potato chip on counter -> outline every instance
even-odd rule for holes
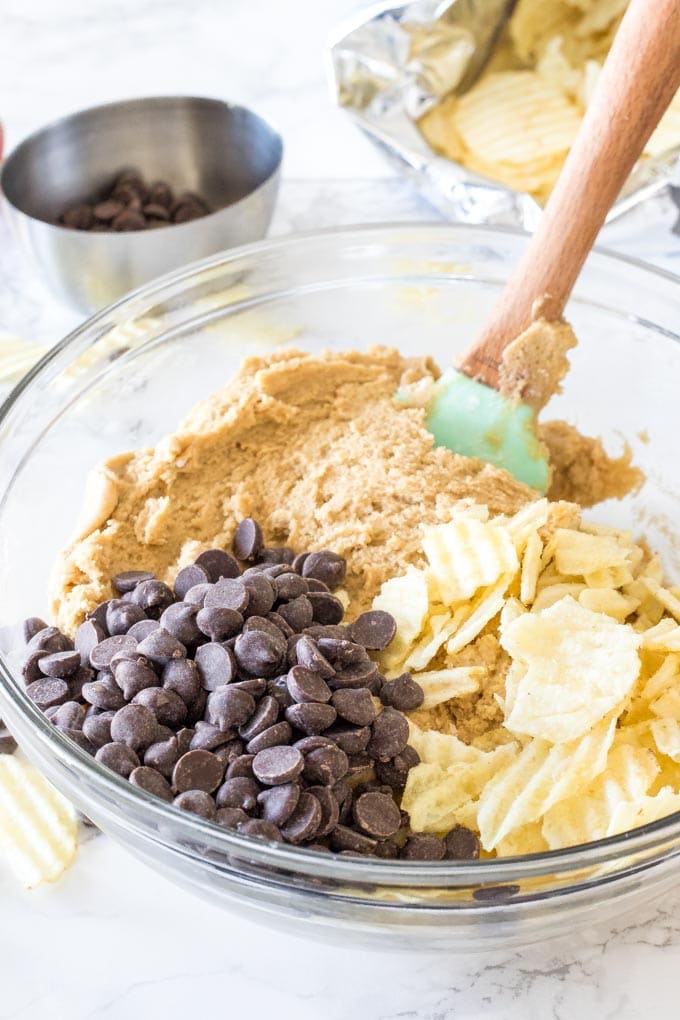
[[[409,669],[424,691],[423,705],[410,713],[410,742],[421,760],[409,773],[402,801],[413,830],[440,836],[458,823],[476,831],[486,854],[505,856],[556,849],[613,835],[680,810],[680,592],[665,580],[659,559],[628,532],[584,521],[574,505],[537,500],[510,517],[490,518],[483,508],[462,505],[451,522],[423,528],[423,564],[385,582],[373,605],[397,611],[397,637],[382,665],[392,676]]]
[[[78,846],[78,824],[75,809],[32,765],[13,756],[5,755],[0,757],[0,855],[25,887],[31,889],[45,882],[55,882],[74,861]]]

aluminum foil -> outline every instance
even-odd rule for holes
[[[434,153],[418,129],[416,121],[448,92],[464,92],[477,77],[514,5],[513,0],[414,0],[405,4],[381,3],[338,27],[329,49],[331,87],[336,101],[389,157],[413,177],[416,185],[447,218],[471,224],[485,223],[518,226],[533,231],[542,209],[530,195],[512,190]],[[680,148],[656,160],[647,159],[633,173],[608,218],[615,219],[669,184],[678,163]],[[427,40],[426,45],[413,46],[413,38]]]

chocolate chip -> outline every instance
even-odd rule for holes
[[[457,825],[444,836],[445,852],[445,858],[452,860],[474,860],[480,858],[480,841],[477,834],[463,826]]]
[[[39,649],[31,652],[24,658],[22,666],[22,674],[24,681],[27,685],[42,678],[43,674],[39,666],[40,661],[45,657],[45,650]]]
[[[187,649],[179,640],[164,628],[160,626],[137,645],[137,653],[142,655],[158,666],[163,668],[172,660],[186,657]]]
[[[361,614],[350,626],[350,632],[352,640],[368,649],[375,650],[385,650],[396,634],[396,622],[390,613],[379,610],[373,610]]]
[[[402,712],[412,711],[420,707],[424,700],[424,692],[418,683],[413,679],[409,673],[405,673],[393,680],[385,682],[382,687],[380,697],[383,704],[388,705]]]
[[[334,785],[346,775],[349,767],[349,762],[346,753],[336,746],[332,745],[318,748],[309,752],[305,756],[305,761],[303,773],[304,777],[308,782],[325,786]]]
[[[2,719],[0,719],[0,754],[6,754],[10,755],[14,753],[18,746],[16,741],[10,732]]]
[[[207,721],[224,731],[240,726],[247,722],[254,712],[256,705],[255,699],[246,692],[229,686],[221,686],[212,691],[208,698],[207,707]]]
[[[342,670],[351,666],[364,665],[370,661],[365,649],[344,637],[336,636],[326,633],[317,633],[315,637],[319,649],[336,670]],[[321,631],[325,632],[337,629],[334,627],[322,627]],[[311,627],[306,633],[313,636]],[[344,628],[337,628],[338,631],[344,632]]]
[[[243,631],[236,639],[234,647],[234,654],[239,667],[246,673],[256,677],[268,678],[277,675],[284,663],[285,651],[285,643],[283,637],[276,639],[260,630]]]
[[[216,808],[214,799],[208,793],[198,790],[190,790],[180,794],[173,800],[173,804],[181,809],[197,815],[208,820],[213,820],[216,815]]]
[[[143,230],[146,226],[146,222],[145,218],[142,214],[131,209],[127,208],[120,212],[111,223],[113,229],[120,232],[127,231]]]
[[[178,599],[183,600],[188,592],[195,586],[208,584],[210,580],[207,570],[203,567],[196,564],[192,564],[181,569],[176,576],[174,586],[174,593]]]
[[[145,581],[149,581],[154,579],[153,573],[141,570],[132,570],[119,573],[112,578],[112,585],[121,594],[134,590],[137,585]]]
[[[321,652],[318,646],[314,640],[306,634],[299,636],[295,644],[295,655],[297,664],[316,673],[327,680],[333,677],[335,673],[335,669]]]
[[[331,691],[328,685],[320,675],[302,666],[295,666],[289,671],[287,682],[289,691],[294,701],[300,703],[309,702],[328,703],[331,699]]]
[[[331,703],[340,718],[361,727],[370,725],[376,718],[377,712],[371,696],[367,688],[361,689],[342,689],[334,691],[331,699]]]
[[[344,614],[344,608],[342,602],[333,595],[329,593],[310,591],[306,597],[312,605],[313,615],[314,622],[326,625],[332,625],[340,623]]]
[[[165,609],[159,620],[160,628],[165,630],[178,640],[184,647],[196,644],[203,640],[203,634],[199,628],[197,622],[198,607],[180,602],[171,605]]]
[[[266,785],[273,786],[287,784],[301,774],[304,766],[304,759],[302,753],[296,748],[289,746],[272,746],[257,753],[253,762],[253,771],[256,778]]]
[[[121,689],[126,700],[131,701],[140,691],[150,687],[160,686],[160,679],[153,669],[142,662],[133,660],[122,660],[115,665],[114,677],[117,684]]]
[[[107,632],[112,636],[127,634],[132,626],[146,619],[144,611],[137,605],[129,601],[117,600],[111,600],[107,608],[106,619]]]
[[[166,778],[159,771],[145,765],[135,768],[130,774],[129,779],[132,784],[166,801],[171,801],[173,797],[170,785]]]
[[[348,689],[359,689],[368,687],[379,676],[377,665],[368,659],[366,662],[353,664],[338,670],[332,680],[332,684],[334,688]]]
[[[148,708],[155,716],[160,725],[168,726],[173,729],[178,727],[185,721],[187,714],[187,707],[183,700],[174,691],[156,687],[141,690],[133,699],[133,704]]]
[[[293,560],[292,565],[292,569],[297,573],[301,574],[304,563],[310,554],[309,552],[303,552],[296,555]]]
[[[299,632],[312,623],[314,614],[311,600],[304,594],[287,602],[280,604],[277,611],[280,616],[287,622],[294,632]]]
[[[420,758],[415,749],[408,745],[391,760],[384,762],[377,762],[375,768],[377,777],[381,783],[385,784],[396,790],[404,790],[410,769],[419,763]]]
[[[30,642],[33,637],[41,631],[47,629],[48,625],[45,621],[38,617],[33,616],[24,620],[21,626],[21,633],[24,643]]]
[[[99,674],[103,678],[83,684],[82,695],[91,705],[103,710],[117,710],[124,706],[125,699],[122,691],[115,681],[112,674]]]
[[[203,688],[208,691],[213,691],[231,681],[236,674],[236,662],[233,652],[222,644],[212,642],[201,646],[196,650],[195,661]]]
[[[370,855],[374,853],[377,845],[377,841],[370,837],[354,830],[344,825],[338,825],[333,831],[330,836],[331,847],[337,852],[351,851],[353,853],[364,855]]]
[[[84,203],[66,209],[58,221],[64,226],[72,229],[83,230],[90,230],[94,223],[94,216],[92,206]]]
[[[298,748],[304,755],[321,747],[333,746],[334,742],[327,736],[317,735],[312,735],[301,738],[295,742],[294,746]]]
[[[298,784],[286,784],[266,789],[258,794],[257,801],[263,818],[279,827],[289,820],[299,801],[301,792]]]
[[[472,895],[475,900],[483,902],[489,901],[494,902],[508,899],[517,894],[520,890],[520,886],[516,884],[504,884],[495,886],[480,888],[473,891]]]
[[[372,726],[372,734],[368,746],[368,753],[377,760],[384,761],[395,757],[404,749],[408,742],[409,730],[408,722],[402,714],[393,708],[387,706],[378,716]]]
[[[249,599],[247,608],[244,612],[246,616],[263,616],[272,609],[275,601],[275,596],[272,584],[262,573],[247,576],[243,575],[243,584],[248,594]]]
[[[152,768],[169,780],[171,778],[174,767],[180,756],[177,737],[173,736],[165,740],[153,744],[148,747],[144,754],[144,764]]]
[[[159,628],[159,621],[145,619],[132,625],[128,632],[128,636],[133,638],[138,642],[142,641]]]
[[[305,559],[302,566],[302,576],[306,578],[312,578],[320,581],[327,585],[331,590],[338,588],[344,582],[346,575],[346,562],[344,558],[332,552],[324,550],[324,551],[310,553]]]
[[[314,839],[320,839],[330,834],[336,827],[339,823],[340,812],[338,801],[332,789],[326,786],[318,785],[308,787],[307,792],[313,795],[318,802],[321,808],[322,816],[321,821],[314,835]]]
[[[148,200],[150,203],[160,205],[167,210],[172,206],[174,200],[172,190],[165,181],[156,181],[151,184],[148,189]]]
[[[399,830],[401,823],[401,812],[391,796],[378,792],[367,792],[360,795],[356,800],[353,807],[354,820],[361,830],[370,836],[380,840],[386,839],[392,836]]]
[[[90,663],[90,655],[93,649],[105,639],[106,635],[106,630],[93,620],[87,620],[78,627],[75,633],[75,648],[79,652],[82,664],[86,665]]]
[[[43,678],[28,684],[26,692],[33,702],[43,711],[50,707],[59,705],[70,698],[69,684],[63,679],[51,678]]]
[[[199,608],[204,607],[205,598],[209,592],[213,589],[213,585],[207,582],[197,584],[191,587],[186,593],[183,600],[186,603],[195,605]]]
[[[246,750],[251,754],[256,754],[265,749],[271,747],[281,744],[287,744],[292,738],[292,729],[288,721],[280,721],[264,730],[249,740],[246,746]]]
[[[443,860],[445,855],[445,846],[444,841],[435,835],[424,833],[412,833],[408,837],[400,853],[400,858],[405,860],[436,861]]]
[[[242,580],[225,578],[213,585],[206,593],[203,605],[207,608],[215,607],[231,609],[241,613],[245,611],[249,602],[249,595]]]
[[[86,714],[82,725],[82,729],[84,734],[91,744],[96,748],[101,747],[111,742],[111,722],[115,714],[113,710],[104,711],[96,709],[90,709]]]
[[[332,705],[308,702],[295,704],[285,710],[285,717],[292,725],[308,735],[319,734],[324,732],[336,721],[337,714]]]
[[[234,534],[232,546],[235,557],[243,561],[252,561],[256,559],[263,547],[263,538],[262,531],[258,523],[251,518],[246,518],[238,524]]]
[[[256,698],[260,698],[267,690],[268,682],[262,678],[253,678],[248,680],[238,681],[231,684],[234,689],[242,690]]]
[[[158,731],[158,723],[156,718],[150,710],[142,705],[136,704],[129,704],[118,710],[111,721],[111,737],[114,742],[124,744],[136,751],[145,749],[155,742]]]
[[[201,689],[201,677],[196,662],[188,659],[177,659],[169,662],[164,668],[162,674],[162,683],[164,688],[177,694],[187,706],[191,705],[198,696]],[[115,677],[118,681],[118,673]]]
[[[180,793],[190,790],[202,790],[210,794],[216,790],[222,781],[225,769],[223,764],[214,754],[206,750],[195,749],[189,751],[180,757],[175,766],[172,775],[172,782],[175,789]]]
[[[81,662],[79,651],[73,651],[55,652],[47,655],[39,660],[38,665],[43,674],[47,676],[59,679],[66,679],[76,672],[80,666]]]
[[[195,729],[190,740],[190,749],[197,749],[214,750],[229,743],[234,739],[235,731],[231,730],[222,731],[217,727],[210,723],[200,720],[196,724]]]
[[[240,577],[240,568],[234,557],[225,551],[218,549],[210,549],[200,554],[194,564],[207,572],[209,582],[216,583],[222,578],[231,579]]]
[[[276,600],[288,602],[294,600],[307,593],[308,587],[306,580],[302,578],[293,571],[288,571],[278,575],[272,582]]]
[[[246,812],[255,810],[260,789],[257,782],[251,777],[235,777],[224,781],[217,792],[216,797],[217,807],[225,807],[240,808]]]
[[[255,756],[251,754],[242,754],[226,762],[226,778],[234,778],[241,777],[254,778],[252,770],[252,762]]]
[[[141,607],[150,618],[158,619],[165,609],[174,602],[174,595],[170,588],[161,581],[154,579],[149,579],[141,582],[134,589],[132,595],[133,602]]]
[[[244,621],[241,613],[232,609],[221,607],[204,607],[199,610],[196,620],[199,630],[213,642],[220,642],[238,634],[243,627]]]
[[[137,641],[128,635],[117,635],[105,639],[95,646],[90,653],[90,663],[95,670],[105,670],[110,666],[112,658],[119,653],[130,654],[137,651]]]
[[[287,546],[280,547],[264,547],[258,556],[257,561],[258,565],[265,565],[283,567],[290,567],[295,557],[294,550]]]
[[[248,821],[248,815],[241,808],[219,808],[216,813],[215,821],[223,827],[236,829],[242,823]]]
[[[260,701],[255,711],[246,723],[240,726],[239,730],[239,734],[243,739],[248,741],[272,726],[277,722],[280,710],[278,702],[270,695],[265,695]]]
[[[132,771],[140,765],[139,758],[132,748],[123,743],[111,742],[100,747],[95,754],[96,760],[121,776],[127,779]]]
[[[50,626],[41,630],[32,637],[26,646],[26,656],[35,651],[42,650],[44,654],[72,650],[74,646],[72,641],[60,632],[57,628]]]
[[[281,828],[281,833],[287,842],[297,845],[310,838],[314,837],[323,819],[321,807],[318,800],[310,793],[306,791],[301,793],[297,804],[289,819]]]
[[[287,640],[294,634],[293,629],[276,611],[271,611],[266,614],[266,620],[274,624]]]

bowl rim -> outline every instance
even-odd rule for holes
[[[368,857],[344,857],[242,835],[166,803],[112,772],[55,728],[27,696],[17,672],[0,653],[0,701],[7,698],[38,734],[43,754],[57,756],[61,763],[83,769],[115,806],[115,813],[140,832],[147,830],[146,819],[175,826],[172,842],[178,837],[206,842],[227,854],[241,851],[249,860],[273,869],[288,866],[291,870],[318,878],[327,877],[354,883],[368,882],[380,885],[438,886],[442,889],[470,886],[494,886],[556,873],[563,874],[612,862],[635,853],[649,852],[680,836],[680,811],[627,832],[567,848],[517,856],[469,861],[404,862]],[[166,287],[175,286],[202,272],[265,252],[277,253],[313,241],[364,237],[385,240],[393,235],[433,233],[454,238],[467,234],[503,235],[526,239],[530,233],[513,227],[418,221],[412,222],[359,224],[313,230],[250,243],[204,258],[159,277],[130,292],[83,321],[40,359],[15,387],[0,406],[0,430],[15,404],[60,354],[104,319],[110,327],[127,307],[133,308],[141,298],[158,301]],[[592,251],[607,262],[623,264],[651,278],[665,280],[680,290],[680,276],[636,258],[596,246]],[[469,905],[477,909],[492,909],[499,904],[479,901]],[[143,807],[147,814],[143,825],[137,822],[134,808]],[[667,339],[680,343],[680,335],[658,327]],[[616,877],[610,872],[602,881]]]
[[[86,238],[121,238],[120,244],[132,235],[143,237],[155,236],[156,231],[98,231],[95,235],[88,231],[82,231],[32,215],[6,193],[6,181],[13,168],[14,163],[39,139],[71,122],[115,108],[130,108],[149,103],[160,106],[179,101],[185,101],[223,108],[235,113],[245,114],[269,133],[276,147],[272,167],[263,179],[239,198],[229,204],[213,209],[198,220],[204,220],[235,209],[242,203],[249,200],[272,181],[280,173],[284,155],[284,145],[282,136],[267,120],[250,107],[237,103],[233,103],[219,97],[172,93],[165,95],[152,95],[105,102],[66,113],[35,129],[21,140],[8,154],[0,166],[0,193],[12,210],[27,219],[71,236],[75,235]],[[195,227],[197,220],[181,223],[172,223],[172,227],[190,228]]]

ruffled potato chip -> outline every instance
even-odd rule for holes
[[[424,700],[421,708],[427,710],[452,699],[478,691],[482,680],[486,675],[487,670],[483,667],[468,667],[465,666],[426,672],[418,672],[417,681],[424,693]]]
[[[1,756],[0,761],[0,849],[20,881],[28,888],[33,888],[44,882],[55,882],[74,860],[77,850],[77,817],[73,807],[33,766],[15,757]]]
[[[424,628],[429,609],[429,595],[427,579],[424,572],[413,567],[409,567],[404,575],[390,579],[383,584],[373,603],[373,609],[386,611],[392,615],[397,625],[397,632],[385,657],[386,668],[398,665],[406,656],[410,647]]]
[[[579,740],[557,745],[538,739],[531,740],[514,760],[490,779],[481,793],[477,818],[482,844],[486,850],[493,850],[516,829],[541,819],[553,806],[590,782],[603,771],[607,763],[607,756],[613,740],[616,718],[612,715]]]
[[[443,599],[449,604],[470,599],[480,588],[495,584],[503,575],[515,573],[520,566],[512,540],[504,528],[493,523],[481,521],[471,517],[462,517],[443,525],[436,525],[424,528],[423,549],[427,557],[431,570],[437,581]]]
[[[563,575],[588,576],[600,570],[624,566],[628,563],[629,550],[627,546],[620,544],[616,538],[610,535],[594,535],[569,529],[558,529],[554,536],[554,557],[558,571]]]
[[[629,694],[640,672],[640,661],[637,651],[639,640],[632,628],[617,623],[607,617],[584,608],[568,597],[545,610],[520,617],[501,633],[501,644],[514,660],[525,663],[527,671],[517,687],[511,711],[505,722],[507,729],[558,743],[569,742],[585,734]]]

